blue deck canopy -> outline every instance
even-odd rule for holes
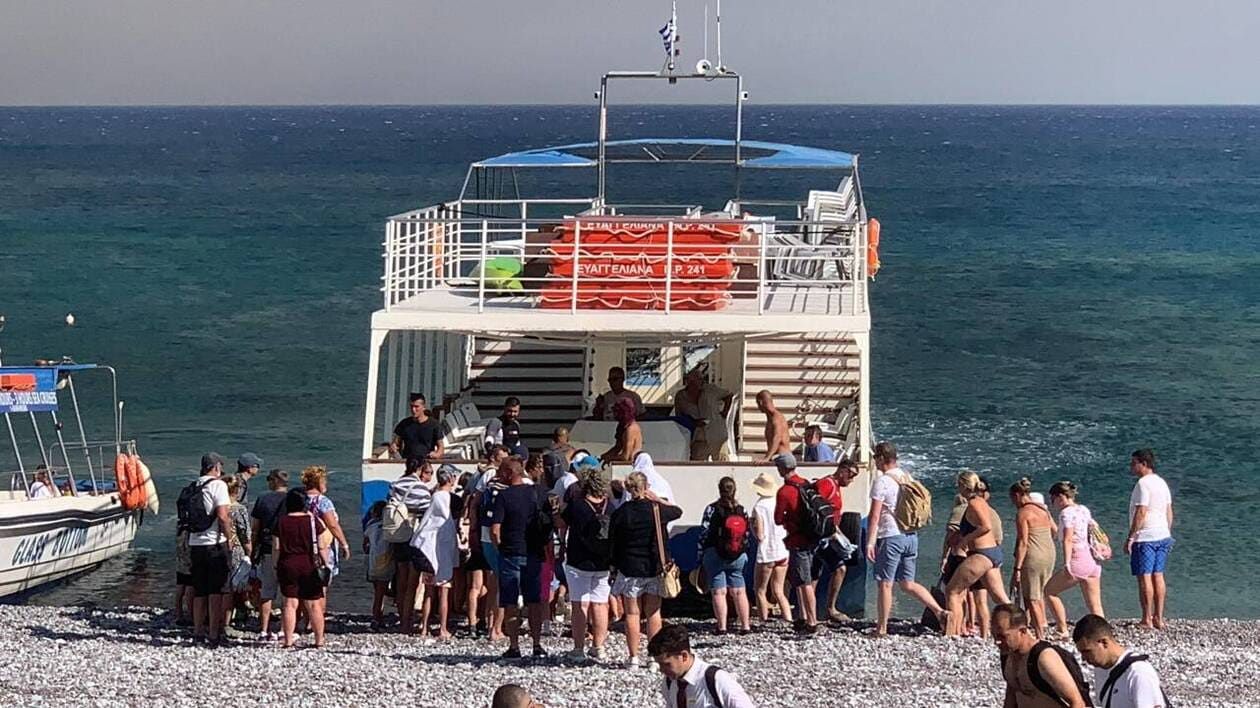
[[[733,163],[735,158],[735,141],[727,139],[643,138],[605,142],[606,161],[616,163],[688,162],[701,163]],[[759,141],[740,141],[740,163],[742,167],[769,169],[852,169],[856,157],[850,153],[811,147]],[[589,142],[513,152],[473,163],[473,168],[588,167],[598,165],[598,142]]]

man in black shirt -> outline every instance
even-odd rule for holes
[[[266,478],[270,492],[257,498],[251,513],[251,544],[253,551],[253,561],[261,583],[259,611],[260,615],[260,633],[266,641],[274,641],[275,635],[270,631],[271,613],[274,600],[280,599],[275,567],[271,559],[273,532],[280,517],[284,513],[283,508],[288,488],[288,473],[281,469],[272,469]]]
[[[527,459],[529,455],[529,448],[523,443],[519,419],[521,404],[519,398],[512,396],[505,399],[502,414],[498,417],[490,420],[486,427],[485,436],[485,449],[488,450],[495,445],[502,445],[508,449],[509,453],[522,459]]]
[[[421,460],[440,459],[444,453],[444,445],[438,422],[429,416],[424,395],[420,393],[411,393],[410,399],[411,416],[400,421],[394,428],[394,436],[391,446],[392,450],[400,453],[404,460]]]
[[[534,657],[547,656],[540,642],[544,608],[542,601],[542,567],[546,543],[550,543],[550,527],[543,529],[543,520],[551,517],[542,507],[541,487],[526,482],[523,463],[515,458],[511,458],[503,464],[510,470],[510,485],[496,496],[492,513],[491,539],[499,554],[499,605],[504,613],[504,624],[511,646],[504,654],[504,658],[521,658],[519,644],[520,620],[517,614],[518,599],[523,597],[528,610]]]

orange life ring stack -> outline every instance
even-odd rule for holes
[[[881,266],[881,262],[879,256],[880,232],[880,222],[875,218],[870,218],[868,222],[868,235],[867,260],[868,278],[874,279]]]
[[[116,483],[119,496],[123,508],[131,510],[147,507],[149,493],[147,487],[150,486],[141,473],[139,455],[120,453],[116,456],[114,466]]]
[[[638,222],[622,217],[596,217],[565,221],[551,245],[550,281],[542,289],[540,304],[542,308],[561,309],[571,307],[575,298],[578,309],[641,310],[665,309],[666,302],[664,278],[670,277],[669,307],[682,310],[718,310],[728,305],[730,284],[736,272],[733,247],[741,238],[741,225],[734,223],[718,223],[700,220],[686,220],[673,222],[671,246],[669,224],[655,221]],[[577,271],[576,293],[573,280],[575,266]]]

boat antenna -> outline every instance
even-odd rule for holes
[[[708,58],[708,3],[705,1],[704,6],[703,41],[703,60],[707,62]]]
[[[720,10],[721,4],[720,0],[716,0],[716,53],[717,69],[718,73],[725,73],[725,67],[722,61],[721,42],[721,14]],[[706,6],[706,31],[707,29],[707,4]],[[707,41],[706,43],[706,59],[707,57]]]

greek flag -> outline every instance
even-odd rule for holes
[[[661,35],[666,55],[672,57],[674,52],[674,45],[676,38],[676,27],[675,20],[671,19],[666,25],[659,30],[659,34]]]

